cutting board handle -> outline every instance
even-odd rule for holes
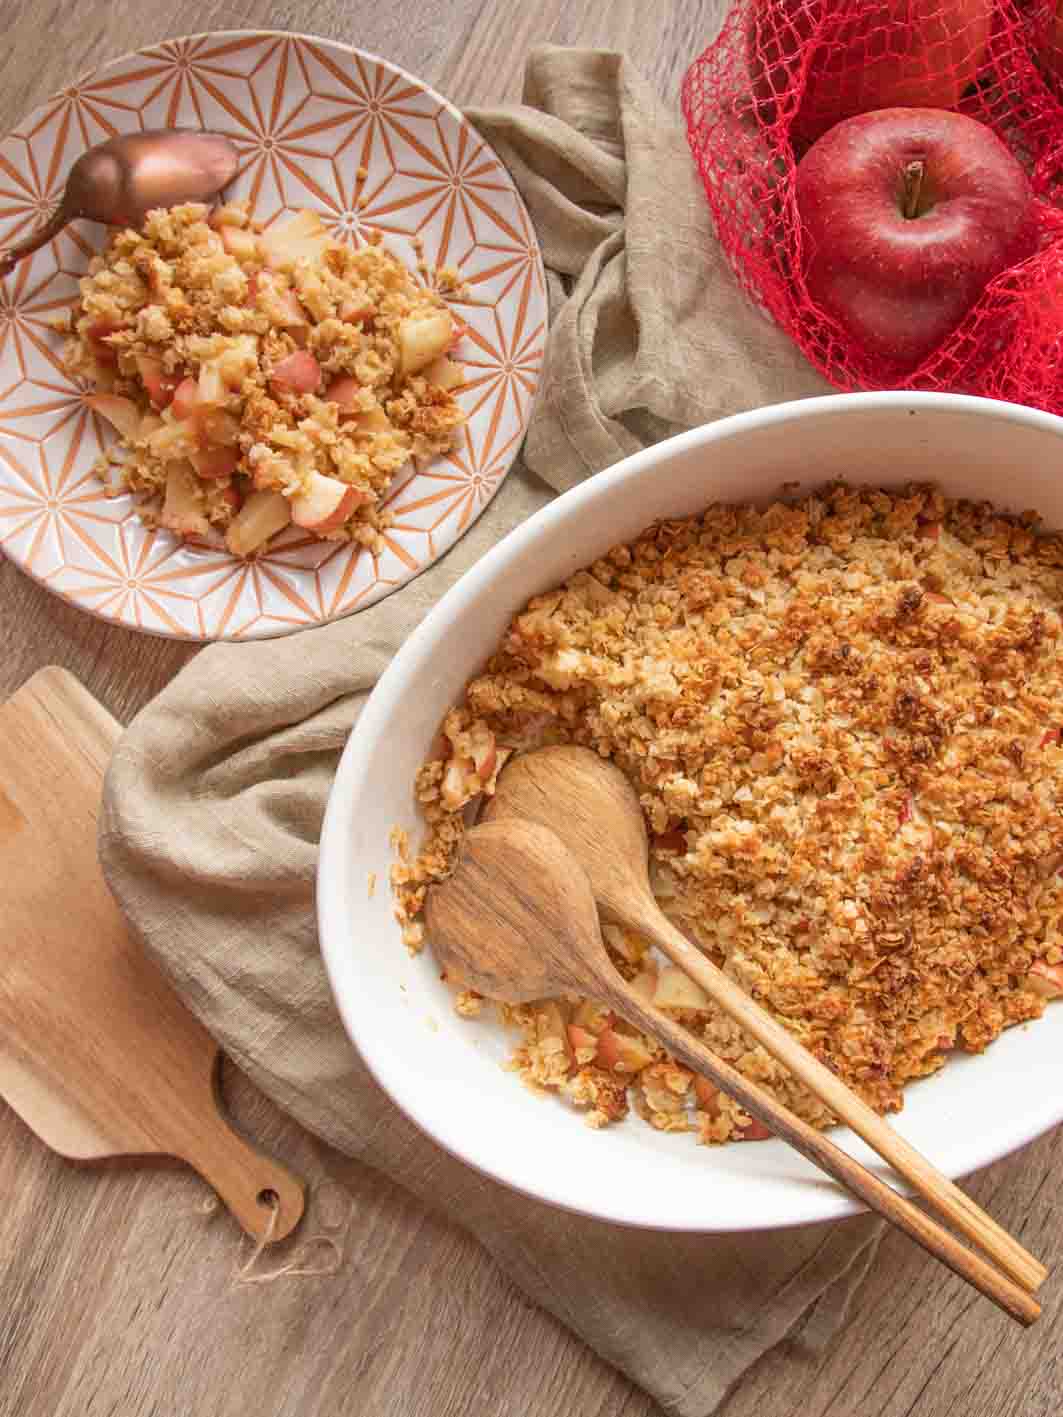
[[[245,1230],[257,1240],[279,1240],[291,1233],[304,1212],[303,1184],[235,1131],[225,1117],[218,1085],[218,1045],[135,941],[100,871],[96,847],[101,782],[121,729],[71,674],[53,666],[34,675],[0,710],[0,837],[3,883],[0,893],[0,1098],[10,1103],[43,1141],[61,1155],[84,1161],[124,1156],[173,1156],[186,1161],[208,1181]]]
[[[305,1207],[305,1191],[301,1182],[276,1160],[259,1150],[235,1130],[220,1110],[196,1132],[194,1149],[183,1157],[215,1191],[246,1232],[257,1241],[268,1237],[270,1243],[282,1240],[292,1232],[302,1217]]]

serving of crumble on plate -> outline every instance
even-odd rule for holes
[[[72,605],[129,628],[192,640],[260,638],[284,634],[360,611],[401,588],[443,556],[487,508],[508,474],[532,413],[546,336],[547,298],[538,243],[520,196],[498,156],[452,104],[408,72],[334,40],[262,30],[178,38],[116,60],[81,78],[78,91],[91,95],[85,125],[69,125],[66,93],[39,106],[3,141],[12,199],[0,215],[0,246],[25,237],[61,192],[72,163],[97,138],[166,126],[210,129],[232,140],[241,164],[212,222],[178,220],[132,236],[76,221],[4,279],[0,340],[0,545],[11,561]],[[463,383],[425,394],[403,376],[396,319],[450,313]],[[183,384],[178,413],[194,389],[210,416],[205,439],[168,425],[165,400]],[[378,290],[391,280],[407,311],[380,310],[366,326],[341,289]],[[362,332],[395,378],[359,359],[336,320]],[[356,380],[338,391],[348,403],[320,398],[340,377]],[[128,398],[147,426],[141,428],[114,398]],[[214,236],[229,243],[223,259],[211,250]],[[63,312],[74,309],[75,347]],[[108,389],[107,368],[127,386]]]
[[[462,366],[448,356],[463,335],[441,294],[420,284],[374,233],[361,250],[332,239],[318,214],[306,209],[262,232],[252,223],[246,202],[215,207],[192,204],[149,213],[143,229],[115,232],[103,253],[92,260],[68,320],[67,369],[92,383],[87,405],[118,429],[120,444],[100,460],[100,474],[109,485],[135,493],[141,519],[183,537],[209,538],[212,531],[236,557],[255,553],[291,524],[320,539],[355,542],[378,554],[393,516],[380,505],[396,474],[411,461],[450,452],[465,416],[451,392],[465,382]],[[454,271],[436,272],[437,287],[457,294],[461,281]]]

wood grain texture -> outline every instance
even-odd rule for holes
[[[0,1417],[348,1417],[568,1417],[652,1417],[659,1409],[558,1324],[522,1300],[475,1243],[373,1174],[326,1151],[257,1094],[241,1076],[227,1075],[229,1111],[256,1140],[312,1181],[343,1175],[356,1204],[343,1266],[332,1278],[282,1280],[264,1287],[233,1287],[240,1237],[227,1218],[199,1214],[205,1187],[189,1172],[75,1168],[49,1153],[7,1108],[0,1115]],[[437,0],[201,0],[191,11],[152,0],[3,0],[4,46],[0,59],[0,131],[78,74],[107,58],[170,35],[222,27],[289,27],[363,45],[413,70],[461,103],[493,103],[518,97],[524,52],[537,41],[626,48],[663,94],[675,95],[685,64],[713,35],[726,0]],[[826,1353],[812,1351],[799,1333],[766,1359],[725,1404],[728,1417],[1057,1417],[1063,1380],[1063,1332],[1054,1278],[1045,1286],[1045,1314],[1033,1330],[1022,1332],[898,1237],[888,1237],[842,1333]],[[0,696],[6,697],[36,669],[53,661],[67,666],[120,720],[127,721],[196,650],[106,627],[59,603],[0,559]],[[1063,1175],[1063,1129],[973,1179],[971,1194],[1052,1268],[1063,1262],[1059,1177]]]
[[[133,940],[98,867],[95,842],[103,775],[121,731],[117,723],[68,671],[54,666],[39,671],[0,707],[0,790],[18,821],[2,844],[9,883],[4,909],[5,936],[0,943],[0,1095],[50,1148],[71,1161],[153,1156],[184,1159],[206,1178],[252,1238],[284,1239],[301,1220],[305,1200],[300,1182],[276,1160],[258,1152],[219,1115],[215,1083],[219,1062],[218,1045],[178,997],[168,980]]]

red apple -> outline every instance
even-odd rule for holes
[[[895,108],[857,116],[837,125],[814,144],[797,167],[796,199],[803,226],[805,277],[809,297],[872,355],[912,367],[925,358],[956,326],[994,276],[1032,253],[1036,239],[1032,190],[1022,166],[989,128],[970,118],[940,110]]]
[[[1063,0],[1056,0],[1052,12],[1047,18],[1046,26],[1040,46],[1038,56],[1050,79],[1058,83],[1063,79]]]
[[[747,37],[750,72],[755,96],[769,101],[788,93],[797,79],[798,59],[812,40],[817,45],[808,61],[806,83],[790,128],[794,135],[811,143],[839,121],[863,112],[898,106],[953,108],[976,77],[985,55],[992,20],[993,0],[868,0],[842,5],[826,0],[760,0],[752,11]]]

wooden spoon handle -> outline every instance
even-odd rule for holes
[[[647,902],[645,909],[623,921],[652,942],[693,979],[752,1038],[760,1044],[913,1186],[936,1210],[1030,1293],[1036,1292],[1049,1273],[1044,1266],[869,1107],[845,1083],[801,1045],[799,1041],[676,930],[653,902]]]
[[[633,1024],[661,1041],[671,1054],[716,1084],[767,1127],[929,1252],[1023,1325],[1033,1324],[1042,1312],[1036,1301],[1024,1290],[963,1245],[927,1215],[872,1174],[824,1135],[790,1112],[783,1105],[720,1058],[655,1007],[647,1004],[619,979],[615,984],[602,980],[609,994],[608,1001]]]

